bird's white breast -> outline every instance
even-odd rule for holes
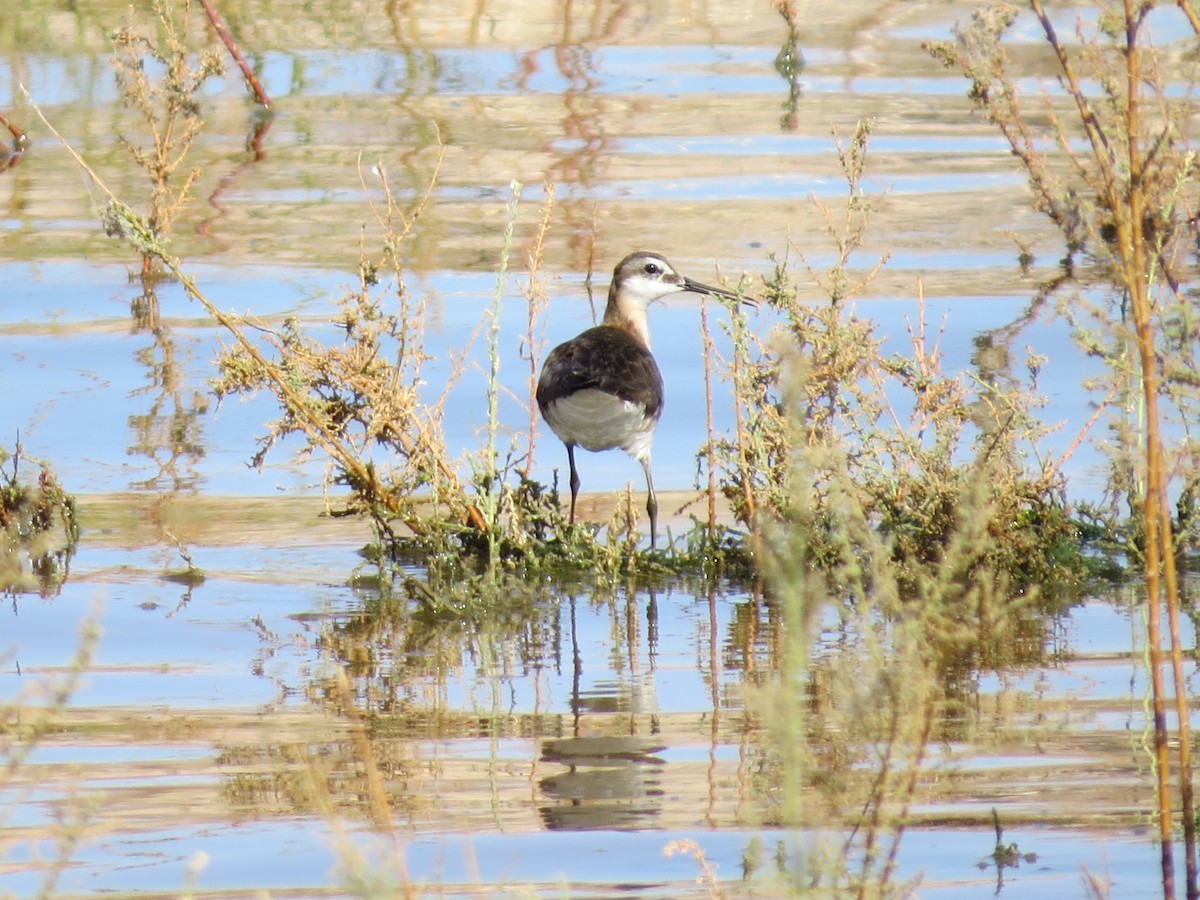
[[[584,389],[557,400],[545,410],[545,416],[553,431],[564,443],[575,444],[589,451],[600,451],[619,448],[640,460],[649,456],[653,438],[654,420],[647,418],[644,406],[595,389]]]

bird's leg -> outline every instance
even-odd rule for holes
[[[581,483],[576,467],[574,451],[574,445],[568,443],[567,448],[570,472],[570,483],[571,499],[569,524],[573,526],[575,522],[575,516],[577,496]]]
[[[648,455],[640,461],[645,474],[648,493],[646,507],[650,522],[650,539],[651,549],[655,549],[656,537],[656,527],[658,506],[652,480],[651,463]]]

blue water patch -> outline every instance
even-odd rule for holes
[[[704,95],[778,94],[787,89],[787,81],[774,70],[775,48],[685,44],[664,46],[613,45],[577,54],[580,64],[565,69],[557,64],[554,48],[521,49],[504,47],[441,48],[411,53],[382,48],[361,48],[352,53],[336,48],[260,53],[258,76],[268,94],[281,105],[294,96],[306,98],[370,96],[436,96],[444,98],[513,95],[559,95],[574,90],[597,94],[673,98]],[[105,57],[32,57],[25,84],[36,101],[45,108],[74,103],[105,104],[117,100],[116,82]],[[856,77],[851,85],[856,92],[870,94],[932,95],[963,92],[962,81],[948,74],[944,77]],[[842,93],[848,89],[844,74],[821,74],[821,56],[814,54],[814,64],[800,74],[805,93]],[[207,82],[204,93],[210,97],[227,96],[237,82],[230,74]],[[11,106],[15,96],[15,84],[0,70],[0,103]]]
[[[700,864],[686,848],[695,848],[714,869],[717,882],[742,882],[748,848],[758,846],[769,860],[781,845],[784,858],[797,864],[799,846],[813,847],[814,835],[751,829],[674,829],[641,833],[609,830],[425,835],[405,838],[401,849],[385,837],[354,830],[340,835],[319,819],[284,819],[163,829],[135,836],[113,833],[81,847],[56,887],[62,892],[179,891],[196,854],[203,853],[194,883],[200,892],[242,892],[250,884],[297,896],[329,882],[330,871],[337,871],[339,843],[349,840],[348,850],[362,857],[375,885],[392,884],[398,892],[429,889],[454,897],[456,886],[475,895],[480,884],[520,886],[589,897],[596,888],[652,900],[694,895]],[[1137,836],[1017,825],[1006,828],[1005,838],[1033,856],[1004,871],[1004,888],[1028,900],[1053,900],[1082,893],[1082,871],[1119,886],[1151,888],[1145,873],[1156,868],[1159,852],[1152,842]],[[908,827],[896,877],[901,882],[920,875],[920,896],[988,900],[995,896],[997,880],[989,860],[996,843],[992,829]],[[35,892],[40,875],[6,875],[6,886],[20,894]],[[779,883],[772,880],[772,865],[764,865],[749,884],[763,896]],[[682,852],[666,855],[668,846],[679,846]],[[831,833],[823,838],[836,844],[840,836]]]
[[[728,134],[640,135],[613,140],[609,145],[612,150],[623,155],[673,156],[682,155],[752,158],[767,156],[806,157],[823,160],[829,160],[832,139],[826,135],[815,135],[798,132],[766,133],[754,132]],[[973,155],[1009,154],[1009,145],[1001,136],[989,134],[969,135],[955,134],[946,140],[927,134],[908,135],[885,132],[872,136],[870,141],[871,153],[901,156],[910,155],[934,154],[941,160],[962,160]],[[562,138],[553,144],[556,150],[565,153],[584,147],[583,142]]]
[[[588,191],[588,196],[598,200],[730,201],[760,199],[766,201],[806,200],[811,197],[826,198],[845,196],[846,186],[841,180],[813,177],[803,173],[747,171],[743,173],[691,177],[641,178],[634,180],[611,180]],[[1024,184],[1025,179],[1019,172],[1012,171],[982,174],[974,172],[947,172],[901,176],[869,177],[862,180],[862,190],[877,195],[884,192],[932,194],[994,189]]]
[[[489,46],[404,52],[387,49],[361,49],[352,54],[335,49],[263,54],[260,78],[269,94],[280,98],[300,93],[307,97],[369,95],[464,97],[468,96],[560,94],[575,88],[597,93],[677,95],[707,93],[717,89],[725,93],[777,91],[782,81],[772,68],[773,53],[761,48],[675,45],[671,46],[608,46],[601,49],[571,48],[572,65],[560,67],[557,57],[560,48],[529,49]]]

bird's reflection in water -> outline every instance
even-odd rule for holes
[[[625,830],[643,828],[661,812],[662,782],[665,760],[659,756],[666,746],[652,736],[583,736],[545,741],[541,761],[560,764],[565,770],[540,780],[540,788],[547,802],[538,809],[547,828],[555,830]]]

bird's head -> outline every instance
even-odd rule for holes
[[[609,302],[620,306],[631,312],[635,310],[645,311],[649,304],[669,294],[686,291],[740,301],[746,300],[731,292],[695,281],[678,273],[665,257],[657,253],[646,251],[637,251],[625,257],[615,268],[609,291]]]
[[[755,301],[731,292],[695,281],[678,273],[661,254],[645,251],[635,251],[624,259],[615,267],[603,323],[625,329],[636,336],[649,348],[650,340],[647,318],[647,308],[653,302],[667,295],[680,292],[691,292],[718,297],[754,306]]]

